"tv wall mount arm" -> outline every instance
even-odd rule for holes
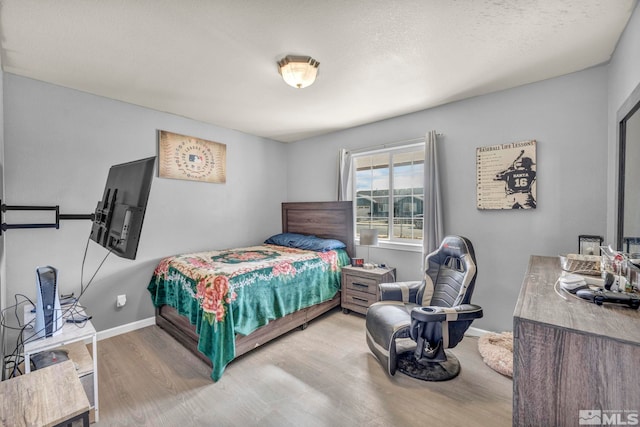
[[[0,236],[4,230],[5,231],[10,229],[41,228],[52,228],[59,229],[60,220],[94,220],[96,214],[60,214],[58,205],[54,206],[36,206],[10,205],[2,204],[0,199]],[[51,223],[35,223],[13,224],[8,224],[4,222],[4,214],[8,211],[55,211],[55,222]]]

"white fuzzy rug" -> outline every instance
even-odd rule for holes
[[[487,333],[480,337],[478,341],[478,349],[483,358],[483,360],[488,366],[501,374],[509,377],[513,376],[513,332],[504,332],[499,334],[493,333]]]

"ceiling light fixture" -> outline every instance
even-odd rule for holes
[[[278,69],[285,82],[291,86],[297,88],[303,88],[313,84],[318,74],[318,68],[320,63],[314,59],[308,56],[298,56],[288,55],[279,61],[278,62]]]

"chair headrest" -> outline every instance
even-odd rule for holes
[[[468,254],[473,258],[475,258],[475,255],[473,247],[471,243],[467,238],[460,236],[451,235],[444,238],[437,252],[439,252],[443,255],[447,257],[451,257],[460,258]]]
[[[451,307],[470,302],[474,287],[477,270],[473,245],[467,238],[455,235],[449,235],[443,239],[439,248],[427,256],[425,263],[426,268],[425,275],[425,283],[432,283],[433,294],[428,305]],[[453,271],[443,275],[438,274],[443,266]],[[424,304],[424,293],[422,298]]]

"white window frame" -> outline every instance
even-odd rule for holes
[[[359,238],[357,228],[357,201],[356,160],[357,158],[386,153],[390,155],[389,172],[389,193],[387,201],[389,206],[388,213],[389,229],[390,233],[388,238],[379,238],[379,247],[416,252],[422,251],[422,244],[423,240],[395,238],[393,236],[393,222],[394,216],[393,201],[394,179],[392,154],[398,154],[420,150],[425,151],[425,143],[423,139],[421,142],[415,142],[386,146],[381,148],[365,149],[351,152],[351,167],[352,193],[355,206],[353,214],[355,242],[359,245]]]

